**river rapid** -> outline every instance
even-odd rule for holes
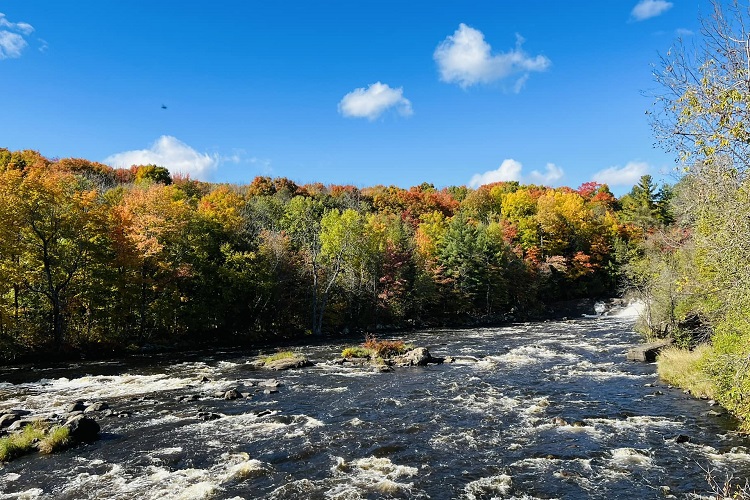
[[[222,352],[121,361],[81,363],[65,367],[17,367],[0,369],[0,409],[23,408],[43,415],[60,414],[74,400],[107,401],[115,414],[98,417],[103,439],[49,456],[29,455],[0,467],[0,498],[78,499],[251,498],[288,499],[426,498],[439,499],[542,498],[595,499],[700,498],[711,494],[703,469],[711,469],[716,477],[750,478],[750,440],[736,433],[730,417],[709,414],[711,407],[657,381],[654,365],[626,362],[624,352],[640,340],[632,330],[634,316],[627,311],[607,317],[467,330],[438,329],[408,334],[409,342],[428,348],[433,356],[457,356],[458,362],[377,373],[369,368],[340,366],[332,362],[346,344],[336,342],[298,349],[318,364],[306,369],[276,373],[257,370],[250,363],[259,352]],[[214,393],[238,387],[252,397],[230,400],[214,397]],[[198,417],[199,411],[220,414],[221,418],[205,421]],[[263,384],[274,378],[282,385],[268,392]]]

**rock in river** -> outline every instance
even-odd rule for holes
[[[85,414],[90,414],[90,413],[103,411],[109,409],[109,404],[103,401],[99,401],[94,403],[86,408],[84,411]]]
[[[442,363],[444,358],[433,358],[425,347],[417,347],[394,359],[395,366],[424,366],[430,363]]]
[[[306,358],[307,357],[296,357],[281,359],[269,362],[264,364],[263,367],[265,369],[277,371],[299,368],[311,366],[314,364]]]
[[[79,400],[73,403],[69,404],[66,408],[66,413],[71,413],[79,411],[83,412],[86,408],[86,406],[83,401]]]
[[[231,390],[226,391],[222,397],[226,400],[233,400],[244,397],[235,389],[231,389]]]
[[[99,438],[100,426],[94,419],[83,415],[77,415],[70,418],[65,422],[64,426],[68,428],[72,439],[76,441],[87,442],[94,441]]]
[[[660,341],[644,344],[629,350],[626,356],[627,360],[632,361],[638,361],[651,363],[655,361],[658,354],[662,349],[672,344],[672,339],[664,339]]]

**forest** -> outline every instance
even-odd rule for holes
[[[670,207],[672,223],[651,232],[644,241],[643,254],[626,265],[623,270],[631,289],[640,294],[648,307],[639,328],[652,337],[673,337],[678,347],[664,353],[659,360],[659,373],[666,381],[688,390],[696,396],[715,400],[738,417],[744,430],[750,430],[750,234],[750,54],[750,10],[734,2],[724,6],[716,1],[712,17],[704,18],[700,42],[677,43],[656,68],[655,77],[661,91],[655,97],[652,121],[657,138],[664,147],[675,154],[679,162],[678,182],[673,186]]]
[[[429,326],[490,324],[543,317],[555,301],[612,296],[620,290],[623,264],[641,253],[645,235],[668,218],[669,189],[658,190],[648,175],[627,195],[617,200],[606,186],[588,182],[577,189],[544,187],[508,182],[485,185],[475,189],[453,187],[437,190],[428,182],[411,188],[299,185],[285,178],[256,177],[249,185],[210,184],[175,175],[159,165],[140,165],[122,170],[82,159],[48,159],[34,151],[0,151],[0,351],[7,362],[42,353],[62,355],[106,355],[151,346],[250,345],[301,336]]]

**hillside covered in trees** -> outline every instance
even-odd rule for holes
[[[667,214],[649,177],[619,202],[604,185],[586,183],[577,189],[519,185],[515,181],[472,188],[454,187],[438,190],[426,183],[412,188],[299,185],[285,178],[258,177],[247,186],[204,183],[171,175],[165,168],[149,165],[118,169],[81,159],[48,160],[35,152],[0,150],[0,349],[5,360],[40,351],[106,353],[150,344],[179,345],[219,342],[238,343],[393,327],[486,323],[540,317],[549,303],[562,300],[609,296],[617,293],[622,263],[637,253],[647,228]]]

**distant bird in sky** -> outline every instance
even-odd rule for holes
[[[162,109],[166,110],[167,108],[168,107],[164,104],[162,104],[161,106],[161,110]]]

